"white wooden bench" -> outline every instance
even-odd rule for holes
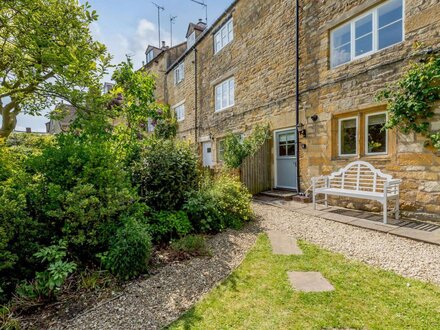
[[[394,210],[396,220],[400,217],[399,205],[399,197],[401,180],[393,179],[391,175],[384,174],[379,170],[373,167],[370,163],[363,161],[356,161],[348,165],[344,168],[327,176],[316,177],[312,179],[313,187],[313,206],[315,210],[317,201],[316,196],[322,193],[325,197],[324,201],[327,208],[328,204],[328,195],[340,196],[357,198],[378,201],[383,205],[383,222],[387,224],[388,201],[391,200],[395,202],[395,206]]]

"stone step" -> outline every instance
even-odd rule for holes
[[[289,281],[294,289],[298,291],[305,292],[325,292],[334,291],[335,289],[323,276],[320,272],[288,272]]]
[[[302,250],[298,247],[296,239],[283,233],[279,231],[269,231],[268,234],[272,247],[273,254],[278,255],[301,255],[303,254]]]
[[[286,190],[269,190],[271,191],[266,191],[261,193],[260,195],[261,195],[274,198],[281,199],[288,201],[294,200],[292,199],[299,194],[295,193],[297,192],[294,192]]]

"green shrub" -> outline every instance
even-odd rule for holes
[[[109,251],[102,257],[102,261],[105,268],[109,270],[113,274],[119,278],[125,280],[133,278],[146,271],[152,252],[152,245],[147,226],[138,222],[134,218],[129,218],[121,228],[117,232],[116,236],[111,242]]]
[[[37,271],[35,280],[31,283],[26,283],[20,286],[17,291],[20,296],[32,299],[53,298],[60,290],[68,276],[76,270],[77,265],[73,262],[69,262],[65,261],[67,253],[67,243],[61,240],[58,244],[43,248],[33,255],[35,255],[41,263],[46,263],[47,267],[44,271],[38,272]]]
[[[230,227],[238,229],[242,226],[244,222],[250,220],[252,216],[251,203],[251,196],[242,183],[238,181],[236,177],[228,174],[223,174],[214,180],[206,179],[199,190],[190,193],[184,208],[188,215],[194,228],[197,232],[207,233],[215,233]]]
[[[140,194],[147,205],[158,211],[166,211],[179,210],[184,203],[186,194],[197,187],[198,179],[198,160],[195,151],[186,143],[178,142],[171,140],[167,140],[151,138],[147,141],[142,150],[140,158],[133,166],[133,181],[140,186]]]
[[[55,144],[45,149],[41,155],[33,158],[29,161],[30,167],[41,178],[30,196],[31,206],[39,222],[46,223],[55,237],[66,239],[73,254],[81,260],[92,260],[97,253],[106,251],[108,247],[108,242],[121,224],[120,218],[131,214],[137,209],[141,208],[136,190],[132,187],[128,173],[124,169],[123,165],[118,161],[112,146],[108,141],[90,136],[78,136],[71,134],[59,135]]]
[[[162,211],[157,213],[156,213],[151,217],[150,224],[150,230],[155,241],[161,242],[169,240],[176,237],[180,237],[184,236],[188,234],[192,231],[192,226],[190,222],[186,213],[182,211],[172,212],[174,211]]]
[[[205,256],[210,255],[210,252],[204,237],[199,235],[188,235],[178,240],[172,241],[171,245],[171,249],[175,251],[188,254],[194,256]]]

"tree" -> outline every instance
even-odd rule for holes
[[[85,95],[90,88],[98,88],[101,78],[109,64],[110,58],[104,45],[92,39],[89,24],[97,20],[97,15],[95,11],[91,11],[88,2],[82,5],[76,0],[3,0],[0,9],[0,109],[2,120],[2,124],[0,128],[0,138],[7,138],[15,127],[18,114],[23,111],[33,115],[39,115],[42,111],[64,99],[79,109],[83,108]]]

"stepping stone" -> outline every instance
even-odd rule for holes
[[[288,272],[288,276],[291,284],[293,288],[299,291],[306,292],[327,292],[335,290],[333,286],[323,277],[321,273],[317,272]]]
[[[298,247],[296,239],[285,234],[281,232],[275,231],[269,231],[268,234],[272,247],[273,254],[278,255],[301,255],[303,254],[302,250]]]

